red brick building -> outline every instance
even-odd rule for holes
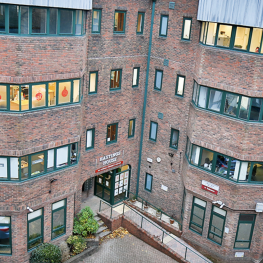
[[[34,1],[14,0],[0,3],[0,179],[0,262],[28,262],[31,250],[43,242],[59,243],[72,233],[74,215],[80,211],[82,196],[91,192],[112,204],[119,202],[126,198],[128,190],[144,198],[174,217],[182,224],[183,238],[216,262],[260,262],[263,255],[262,246],[263,161],[262,146],[263,95],[262,88],[263,73],[262,4],[255,0],[234,1],[196,0],[175,2],[163,0],[119,0],[112,2],[102,0],[70,2],[57,0],[51,5],[48,1],[41,6],[35,6]]]

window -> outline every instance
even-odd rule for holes
[[[137,34],[143,34],[144,22],[144,17],[145,13],[140,12],[138,13],[137,28]]]
[[[161,15],[160,28],[160,30],[159,35],[163,37],[167,37],[168,25],[168,16],[166,15]]]
[[[132,119],[130,120],[129,121],[128,136],[128,138],[134,137],[135,129],[135,119]]]
[[[45,174],[61,168],[67,167],[73,165],[77,163],[77,154],[78,150],[77,143],[72,144],[68,145],[57,148],[44,151],[20,157],[6,157],[0,156],[0,181],[21,181]]]
[[[258,53],[263,53],[262,44],[262,28],[254,28],[221,24],[210,22],[202,22],[200,37],[200,42],[207,45],[223,47],[238,50],[249,52]]]
[[[184,94],[185,80],[185,76],[177,75],[177,81],[176,88],[176,92],[175,94],[179,96],[183,96]]]
[[[112,143],[117,142],[118,128],[118,123],[114,123],[116,124],[111,124],[107,126],[107,133],[106,144],[108,144]]]
[[[234,247],[234,248],[243,249],[249,249],[250,247],[253,231],[256,215],[242,214],[240,214],[239,219],[236,236]]]
[[[3,254],[11,254],[12,252],[11,232],[11,217],[8,217],[0,216],[0,255]]]
[[[139,83],[139,73],[140,69],[139,67],[135,67],[134,69],[133,67],[133,74],[132,87],[138,87]]]
[[[184,187],[183,197],[182,201],[181,216],[181,222],[183,222],[184,218],[185,207],[186,201],[186,191]]]
[[[30,250],[36,247],[42,243],[43,243],[43,210],[42,208],[40,209],[28,214],[27,216],[28,218],[27,222],[28,232],[28,250]]]
[[[114,28],[114,33],[125,33],[125,26],[126,12],[124,11],[115,11]]]
[[[11,5],[5,4],[0,4],[0,33],[10,34],[31,35],[59,35],[63,34],[72,35],[81,35],[85,34],[86,11],[78,10],[63,9],[42,7],[26,6]]]
[[[150,125],[150,134],[149,139],[155,141],[157,140],[157,134],[158,124],[156,122],[152,122],[151,120]]]
[[[98,72],[96,71],[94,72],[90,72],[90,76],[89,89],[89,94],[96,93],[97,93],[98,76]]]
[[[116,69],[118,70],[111,70],[110,83],[110,89],[121,89],[121,80],[122,70],[120,69]]]
[[[226,215],[226,211],[215,206],[213,206],[212,209],[211,215],[209,228],[208,235],[208,239],[212,240],[220,245],[222,244],[222,241],[224,230]]]
[[[172,128],[171,130],[170,145],[171,148],[177,149],[178,147],[179,131]]]
[[[86,150],[93,149],[94,147],[94,141],[95,133],[95,129],[93,128],[94,129],[89,129],[87,130],[86,145]]]
[[[155,75],[155,82],[154,89],[159,90],[163,89],[162,88],[162,84],[163,72],[162,70],[156,70]]]
[[[194,197],[193,201],[191,217],[190,221],[189,228],[199,234],[202,235],[204,221],[205,215],[206,206],[206,202],[202,200],[195,197]]]
[[[191,30],[192,18],[185,18],[184,16],[183,21],[182,39],[185,40],[190,40]]]
[[[62,200],[52,204],[52,228],[51,239],[57,238],[58,237],[66,233],[66,209],[67,199],[63,199],[65,200]]]
[[[201,167],[206,168],[204,169],[212,170],[213,158],[214,154],[213,152],[206,149],[202,149],[201,160],[201,164],[200,162]]]
[[[263,98],[251,98],[238,94],[231,93],[226,91],[222,91],[207,87],[198,85],[196,82],[194,82],[193,95],[192,101],[196,106],[226,115],[232,117],[237,118],[248,121],[258,122],[262,122],[263,112]]]
[[[101,29],[101,10],[95,9],[93,9],[92,22],[92,33],[100,33]]]
[[[146,190],[150,192],[152,191],[152,184],[153,176],[150,174],[146,173],[145,186],[145,190]]]

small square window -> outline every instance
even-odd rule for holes
[[[121,89],[121,82],[122,70],[120,69],[115,69],[117,70],[113,70],[111,71],[110,82],[110,89]]]
[[[162,88],[162,84],[163,72],[162,70],[156,70],[155,75],[155,82],[154,89],[159,90],[163,89]]]
[[[125,26],[126,12],[124,11],[115,11],[114,26],[114,33],[125,33]]]
[[[95,9],[93,9],[92,18],[92,33],[100,33],[101,29],[101,10]]]
[[[128,134],[128,138],[134,137],[135,129],[135,119],[131,119],[130,121],[129,119],[129,125]]]
[[[159,35],[163,37],[167,37],[168,25],[168,16],[166,15],[161,15],[160,28],[160,30]]]
[[[158,127],[158,123],[154,122],[151,121],[150,126],[150,132],[149,139],[155,141],[157,140],[157,133]]]
[[[185,18],[184,16],[183,20],[183,24],[182,37],[183,40],[190,40],[191,28],[192,22],[192,18]]]
[[[176,91],[176,95],[181,96],[185,95],[184,94],[185,80],[185,76],[177,75]]]
[[[178,147],[179,131],[172,128],[171,130],[170,145],[171,148],[177,149]]]
[[[86,143],[86,150],[93,149],[94,147],[94,141],[95,133],[95,129],[93,128],[94,129],[89,129],[87,130]]]
[[[132,87],[138,87],[139,83],[139,74],[140,68],[138,67],[134,68],[133,69],[133,76]]]
[[[137,28],[137,34],[143,34],[144,22],[144,16],[145,14],[141,12],[138,13]]]
[[[118,123],[114,123],[116,124],[111,124],[107,126],[107,133],[106,144],[108,144],[112,143],[117,142],[118,127]]]
[[[151,193],[152,189],[152,184],[153,176],[150,174],[146,173],[145,186],[145,190],[150,191]]]
[[[94,71],[96,72],[90,72],[89,88],[89,94],[96,93],[97,93],[98,76],[98,71]]]

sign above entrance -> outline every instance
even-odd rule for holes
[[[219,190],[219,186],[216,185],[212,183],[208,182],[204,180],[202,180],[202,189],[203,189],[212,193],[216,195],[217,195]]]
[[[102,157],[99,158],[100,162],[103,162],[103,165],[106,165],[117,161],[117,156],[120,156],[121,152],[121,151],[117,152],[116,152],[112,154],[106,155]]]
[[[109,165],[96,170],[95,173],[103,172],[104,171],[112,168],[123,164],[123,161],[120,161]]]

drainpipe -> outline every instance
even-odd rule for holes
[[[147,99],[148,80],[149,75],[150,63],[151,52],[152,42],[152,34],[154,21],[155,5],[156,0],[152,0],[153,4],[152,7],[151,26],[150,31],[149,46],[148,50],[147,67],[146,75],[145,90],[144,94],[143,111],[142,120],[141,135],[140,142],[139,159],[138,164],[137,181],[136,192],[136,196],[138,196],[139,188],[140,171],[142,152],[143,142],[144,128],[145,122],[145,118]]]

